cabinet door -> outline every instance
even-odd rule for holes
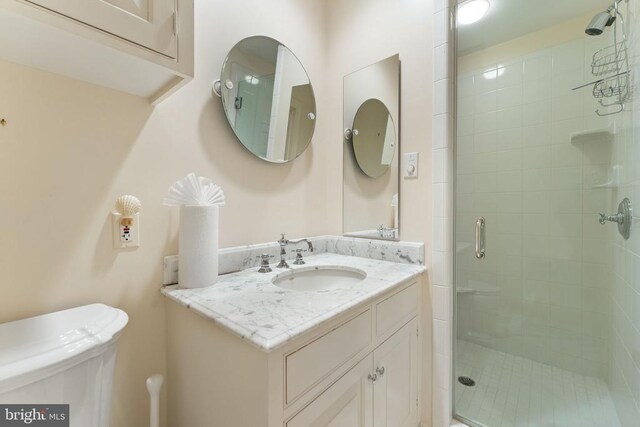
[[[286,423],[286,427],[373,427],[372,416],[373,382],[367,378],[371,373],[373,364],[372,363],[373,358],[370,354]]]
[[[177,58],[177,38],[175,32],[174,14],[177,10],[177,0],[26,0],[29,2],[40,6],[118,37],[150,49],[172,58]]]
[[[374,427],[395,427],[416,426],[419,420],[418,415],[418,354],[417,320],[414,318],[382,344],[374,352],[374,368],[377,378],[374,384]]]

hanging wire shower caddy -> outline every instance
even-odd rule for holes
[[[574,90],[593,85],[592,92],[593,96],[603,108],[616,107],[613,111],[601,112],[599,108],[595,113],[600,116],[606,116],[621,113],[625,108],[625,103],[631,100],[632,90],[627,41],[624,19],[618,8],[619,4],[622,0],[615,0],[613,7],[616,15],[621,24],[622,41],[618,41],[618,19],[613,22],[613,33],[614,41],[613,45],[601,49],[594,53],[591,66],[593,76],[602,78],[585,85],[574,88]]]

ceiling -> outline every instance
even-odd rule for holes
[[[489,11],[485,17],[476,23],[460,27],[458,31],[458,50],[462,55],[510,40],[514,38],[558,24],[600,8],[604,10],[611,4],[613,0],[488,0],[492,3]],[[585,21],[585,27],[589,23]]]
[[[275,65],[277,61],[278,49],[279,43],[273,39],[266,37],[255,36],[257,37],[250,37],[243,40],[238,48],[245,53],[259,58],[268,63],[274,64]]]

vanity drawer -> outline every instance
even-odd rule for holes
[[[380,337],[403,325],[407,319],[413,316],[417,311],[419,302],[418,285],[415,283],[411,285],[380,302],[376,305],[376,336]]]
[[[368,310],[293,352],[285,356],[285,385],[286,403],[289,404],[310,388],[318,383],[328,375],[332,373],[343,364],[371,345],[372,341],[372,320],[371,309]]]

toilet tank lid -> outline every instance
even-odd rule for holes
[[[41,377],[49,375],[87,359],[102,351],[107,345],[115,340],[128,322],[128,316],[124,311],[102,304],[92,304],[11,322],[0,324],[0,393],[7,391],[8,387],[18,379],[27,376]]]

